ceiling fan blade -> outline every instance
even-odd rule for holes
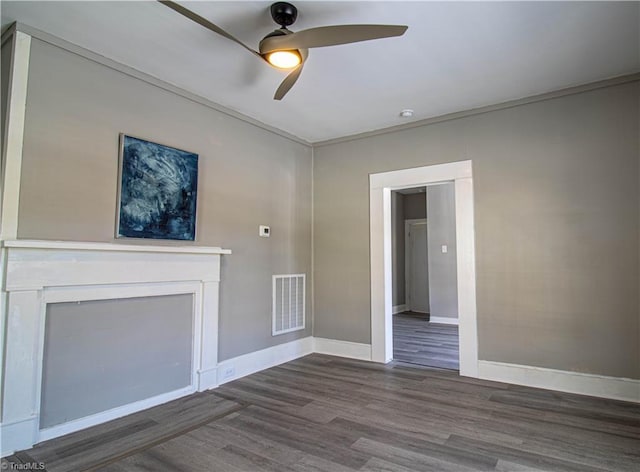
[[[408,27],[404,25],[336,25],[306,29],[291,34],[266,38],[260,43],[260,53],[264,54],[276,50],[289,49],[312,48],[331,46],[384,38],[400,36],[404,34]]]
[[[287,76],[280,85],[276,91],[274,96],[274,100],[280,100],[284,97],[297,81],[302,71],[304,63],[302,63],[290,73]]]
[[[156,0],[160,3],[170,8],[191,20],[197,23],[213,32],[218,34],[238,44],[263,60],[263,57],[256,51],[252,49],[230,34],[218,26],[192,11],[175,2],[168,0]]]
[[[299,50],[302,60],[301,64],[288,75],[283,81],[278,88],[274,96],[274,100],[280,100],[284,97],[297,81],[302,71],[302,69],[308,57],[308,49],[301,49]]]

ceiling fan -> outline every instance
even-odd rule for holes
[[[293,32],[286,28],[295,22],[297,17],[297,8],[292,4],[285,2],[277,2],[271,5],[270,10],[272,18],[281,28],[266,35],[261,41],[257,52],[215,24],[177,3],[169,0],[157,0],[163,4],[204,27],[238,44],[259,58],[280,69],[293,69],[280,84],[274,96],[274,100],[281,100],[298,80],[308,55],[308,49],[313,48],[339,45],[403,35],[408,27],[403,25],[340,25],[319,27]]]

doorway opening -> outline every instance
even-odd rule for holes
[[[393,356],[392,237],[391,201],[392,191],[426,186],[448,182],[453,182],[455,200],[457,297],[459,327],[459,371],[461,376],[478,377],[478,342],[477,338],[475,262],[473,185],[471,160],[379,173],[370,175],[370,269],[371,291],[371,359],[376,362],[386,363],[392,360]]]
[[[458,371],[459,367],[458,312],[457,302],[456,251],[454,183],[449,182],[392,191],[391,196],[392,241],[393,359],[402,362]]]

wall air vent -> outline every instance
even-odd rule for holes
[[[305,274],[288,274],[284,275],[273,275],[272,331],[272,335],[276,335],[303,329],[305,328]]]

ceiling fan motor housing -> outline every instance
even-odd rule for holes
[[[273,31],[268,34],[260,41],[259,46],[259,50],[260,54],[264,55],[265,54],[269,52],[265,50],[265,41],[269,38],[288,35],[293,33],[288,29],[284,28],[285,29],[277,29]]]
[[[272,4],[270,8],[271,15],[274,21],[279,25],[284,28],[291,25],[296,21],[297,17],[297,8],[293,5],[287,2],[277,2]]]

